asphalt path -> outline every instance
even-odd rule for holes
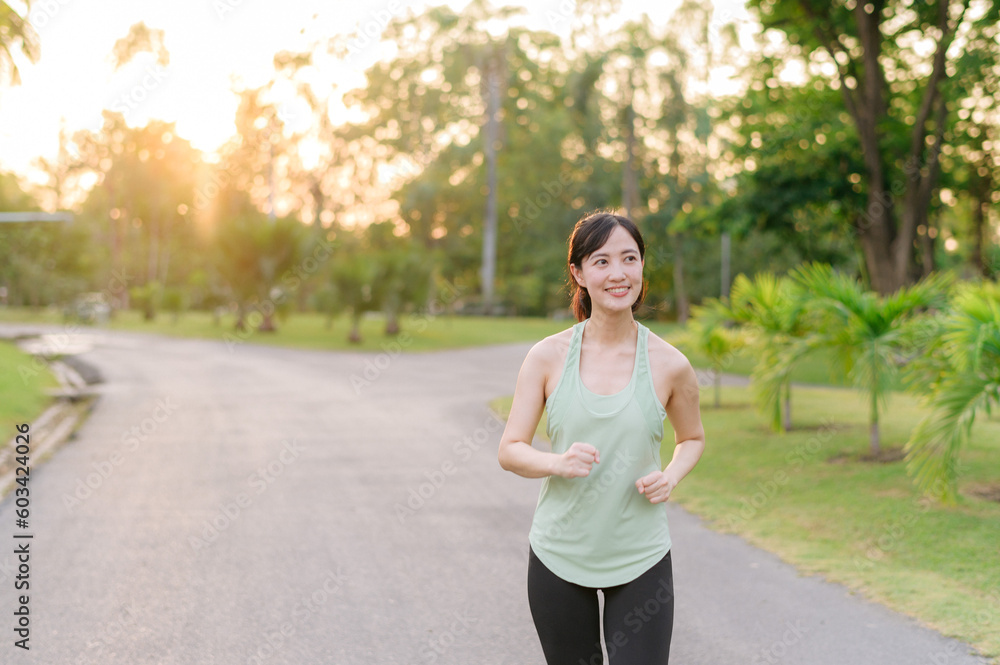
[[[30,651],[15,648],[14,496],[0,502],[0,663],[75,664],[418,664],[535,665],[544,663],[528,609],[525,586],[528,532],[540,482],[501,471],[495,458],[502,425],[487,409],[489,399],[511,393],[527,344],[417,354],[320,352],[92,330],[67,339],[55,337],[104,375],[96,408],[74,438],[31,474]],[[799,576],[793,567],[731,535],[717,535],[676,505],[669,505],[676,599],[672,662],[681,665],[722,665],[764,663],[890,665],[985,663],[962,645],[819,578]],[[27,327],[7,325],[1,335]],[[26,328],[61,333],[57,327]]]

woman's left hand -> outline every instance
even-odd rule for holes
[[[667,501],[677,482],[669,472],[669,469],[664,471],[655,471],[637,480],[635,484],[640,494],[644,494],[651,503],[659,503]]]

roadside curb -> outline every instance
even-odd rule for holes
[[[59,387],[48,392],[56,400],[30,426],[30,469],[35,469],[49,458],[59,446],[71,439],[77,427],[85,418],[92,408],[98,393],[92,389],[78,371],[62,360],[49,360],[48,365],[60,383]],[[4,499],[16,484],[15,447],[16,435],[0,448],[0,500]]]

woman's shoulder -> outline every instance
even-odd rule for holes
[[[526,359],[548,368],[561,365],[565,358],[572,340],[574,328],[572,326],[564,330],[550,335],[535,343],[529,351]]]
[[[666,373],[673,375],[685,373],[693,370],[690,361],[680,350],[654,333],[651,329],[648,334],[647,347],[652,371],[656,374]]]

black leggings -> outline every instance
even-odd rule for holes
[[[626,665],[667,665],[673,624],[673,589],[671,556],[669,550],[664,558],[633,581],[621,585],[604,588],[604,635],[610,663]],[[548,665],[603,665],[597,589],[581,586],[564,580],[548,570],[529,547],[528,582],[528,595],[530,610]]]

